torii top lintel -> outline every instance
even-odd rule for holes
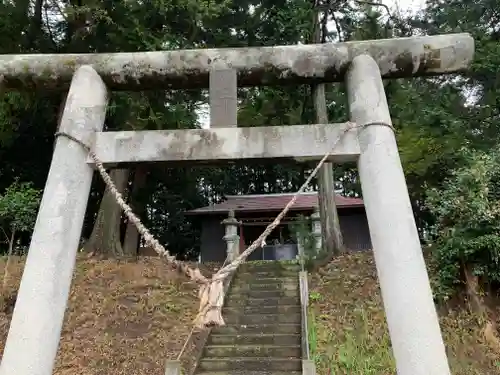
[[[471,63],[474,55],[474,40],[469,33],[454,34],[336,43],[263,47],[182,50],[124,53],[78,54],[46,54],[0,55],[0,80],[4,89],[67,89],[76,68],[82,65],[91,65],[100,75],[110,90],[130,90],[207,88],[209,84],[209,73],[211,69],[230,67],[238,72],[238,86],[253,86],[342,81],[347,68],[354,57],[361,54],[371,55],[377,63],[384,78],[438,75],[465,71]]]

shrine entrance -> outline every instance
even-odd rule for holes
[[[219,49],[78,55],[0,55],[0,72],[4,88],[23,89],[69,88],[51,165],[23,275],[0,368],[0,375],[51,375],[58,347],[94,166],[98,169],[108,186],[112,185],[104,169],[144,162],[162,162],[170,165],[218,163],[259,159],[298,161],[310,160],[339,163],[357,161],[364,200],[392,346],[399,375],[451,375],[399,155],[382,79],[413,76],[453,73],[467,69],[474,55],[474,40],[467,34],[444,35],[318,45],[306,45],[232,49]],[[238,128],[229,117],[210,129],[102,132],[109,90],[133,90],[206,87],[214,80],[232,84],[231,92],[235,92],[236,86],[345,81],[351,121],[346,123]],[[235,270],[244,259],[236,258],[212,282],[174,258],[136,221],[139,231],[156,250],[203,286],[220,290],[223,278]],[[220,93],[215,99],[223,103],[233,103],[229,110],[235,112],[234,97],[226,98]],[[134,217],[117,192],[115,196],[129,218]]]

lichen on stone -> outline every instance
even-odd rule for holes
[[[78,66],[91,65],[100,75],[110,90],[130,90],[207,88],[209,71],[216,66],[232,67],[238,71],[239,86],[254,86],[293,83],[333,82],[342,80],[353,58],[363,53],[372,56],[379,66],[382,75],[387,78],[453,73],[467,69],[472,61],[474,53],[474,42],[470,34],[452,34],[423,37],[362,41],[335,44],[215,49],[97,54],[65,55],[0,55],[0,76],[4,76],[4,87],[14,89],[67,89]]]

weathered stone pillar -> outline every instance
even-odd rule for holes
[[[0,375],[52,375],[78,247],[94,169],[86,163],[87,151],[75,142],[60,136],[56,141],[52,160],[29,250],[0,367]],[[59,130],[67,133],[90,145],[95,131],[101,131],[104,123],[107,103],[107,89],[99,76],[91,66],[82,66],[75,72],[64,109]]]
[[[312,233],[315,239],[315,243],[316,251],[317,254],[321,252],[322,248],[322,232],[321,217],[320,212],[318,207],[315,207],[313,214],[311,215],[311,219]]]
[[[397,146],[394,131],[388,126],[374,124],[359,130],[359,140],[361,152],[358,167],[378,274],[398,375],[451,375],[444,346],[428,277]],[[361,125],[379,122],[392,125],[380,72],[377,63],[368,55],[361,55],[354,58],[347,75],[347,88],[351,121]]]
[[[234,260],[239,254],[238,247],[239,249],[239,244],[238,227],[240,223],[235,217],[234,211],[230,210],[227,218],[221,222],[225,225],[225,235],[223,238],[226,242],[227,246],[226,247],[226,254],[229,258],[230,261]]]

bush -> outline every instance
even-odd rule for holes
[[[435,241],[434,254],[437,263],[439,286],[436,292],[438,297],[446,300],[464,285],[466,274],[470,273],[477,278],[482,286],[489,288],[500,282],[500,154],[496,152],[487,154],[480,152],[461,150],[468,163],[463,167],[453,171],[451,177],[446,180],[443,189],[431,189],[427,195],[427,206],[436,219],[436,223],[432,229],[431,235]]]
[[[295,223],[290,225],[290,230],[295,237],[297,244],[301,244],[304,253],[299,254],[299,261],[303,262],[306,269],[310,271],[315,268],[317,261],[323,259],[327,254],[322,250],[318,251],[316,247],[316,239],[311,230],[311,220],[302,215],[300,215]]]
[[[16,181],[6,189],[3,195],[0,196],[0,226],[6,242],[8,243],[8,254],[12,253],[16,240],[16,236],[23,232],[31,232],[35,223],[37,211],[39,206],[41,191],[33,188],[31,183],[19,183]]]

